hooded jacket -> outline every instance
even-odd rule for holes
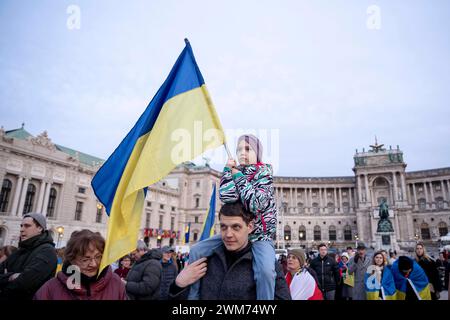
[[[11,256],[0,265],[0,299],[10,299],[31,300],[36,291],[48,280],[54,277],[57,264],[57,258],[53,240],[47,230],[41,234],[20,242],[18,250],[14,252]],[[9,277],[16,273],[21,273],[14,281],[8,281]]]
[[[253,214],[255,218],[255,228],[248,238],[252,241],[262,240],[267,241],[273,240],[276,232],[277,217],[278,211],[274,195],[273,182],[273,170],[270,164],[257,163],[253,165],[241,166],[237,168],[240,172],[233,174],[229,168],[225,167],[221,178],[219,192],[220,200],[224,203],[233,203],[241,200],[245,208]]]
[[[160,287],[162,268],[160,261],[162,257],[161,251],[157,249],[153,249],[146,253],[133,265],[126,278],[126,291],[130,300],[158,300],[160,297]]]

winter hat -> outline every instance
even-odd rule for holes
[[[259,139],[255,136],[251,134],[245,134],[241,136],[238,139],[237,146],[243,140],[248,143],[257,156],[257,162],[261,162],[262,160],[263,147]]]
[[[300,266],[302,267],[304,266],[306,262],[306,258],[305,251],[302,249],[290,249],[292,250],[288,250],[288,254],[295,255],[293,256],[297,257],[300,262]]]
[[[23,218],[31,217],[30,218],[34,219],[34,220],[38,225],[39,226],[43,228],[43,231],[47,230],[46,221],[46,217],[45,217],[40,213],[28,213],[23,216]]]
[[[409,257],[405,256],[400,256],[398,259],[398,267],[400,271],[405,271],[413,268],[413,263],[411,259]]]
[[[164,246],[164,248],[163,246],[161,250],[162,252],[163,253],[170,253],[175,251],[170,247],[168,246]]]
[[[343,252],[341,255],[341,257],[346,257],[348,262],[349,258],[350,260],[348,253],[347,252]]]
[[[357,246],[357,250],[367,249],[366,248],[366,247],[364,243],[363,242],[359,242]]]

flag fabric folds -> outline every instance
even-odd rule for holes
[[[308,272],[306,268],[303,268],[293,276],[288,272],[285,277],[289,287],[292,299],[293,300],[323,300],[323,296],[313,276]]]
[[[396,289],[394,279],[391,270],[389,266],[384,266],[382,270],[373,265],[366,270],[364,282],[366,293],[367,300],[396,300]]]
[[[431,295],[429,287],[429,282],[427,277],[424,271],[416,261],[410,258],[413,266],[411,273],[406,277],[399,271],[398,260],[395,261],[392,266],[392,273],[394,277],[395,284],[397,291],[397,300],[405,300],[407,288],[407,281],[411,285],[418,300],[431,300]]]
[[[215,218],[216,196],[216,185],[214,184],[212,193],[209,205],[209,208],[207,216],[204,222],[203,223],[202,231],[200,239],[200,241],[208,238],[214,235],[214,222]]]
[[[211,100],[203,78],[197,65],[189,42],[186,39],[186,45],[166,79],[134,126],[93,178],[92,187],[99,201],[104,205],[109,218],[107,239],[100,270],[135,249],[141,223],[141,217],[147,188],[167,175],[180,163],[194,159],[205,151],[219,146],[225,142],[225,136],[217,114]]]

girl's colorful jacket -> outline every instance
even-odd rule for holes
[[[272,166],[268,164],[258,163],[254,165],[242,166],[237,167],[241,171],[233,175],[228,167],[225,167],[220,182],[219,197],[223,203],[233,203],[240,199],[247,210],[254,214],[255,228],[249,238],[252,241],[270,241],[274,239],[276,233],[277,215],[278,212],[274,195],[273,182],[273,173]]]

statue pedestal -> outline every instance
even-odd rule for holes
[[[375,235],[375,241],[376,245],[375,250],[379,250],[383,249],[387,251],[392,251],[397,250],[395,251],[399,252],[399,246],[398,246],[396,237],[394,232],[376,232]]]

